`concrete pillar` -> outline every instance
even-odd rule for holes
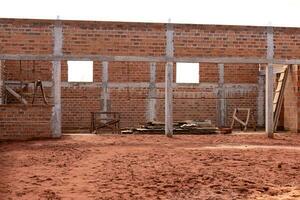
[[[269,64],[266,69],[266,115],[265,113],[266,117],[266,132],[268,135],[268,137],[272,138],[274,137],[273,122],[273,88],[274,90],[273,83],[274,79],[273,78],[273,68],[272,64]]]
[[[171,62],[167,62],[165,69],[165,132],[166,136],[171,137],[172,137],[173,133],[173,90],[172,86],[173,80],[173,63]],[[166,56],[171,59],[174,55],[173,34],[173,32],[174,34],[173,25],[169,23],[167,24],[166,39]]]
[[[274,128],[273,122],[274,124],[273,115],[273,93],[274,87],[273,85],[274,81],[273,72],[273,68],[272,63],[268,63],[268,65],[266,68],[266,105],[265,124],[266,132],[269,138],[273,138],[274,137],[274,133],[273,126]],[[273,28],[271,27],[267,27],[267,59],[271,60],[274,56],[274,49],[273,32]]]
[[[173,92],[172,84],[173,82],[173,64],[172,62],[168,62],[166,65],[165,82],[165,132],[166,136],[171,137],[172,137],[173,133]]]
[[[52,117],[51,121],[52,129],[52,137],[57,138],[57,137],[61,137],[62,133],[61,128],[61,61],[53,61],[52,64],[52,76],[53,84],[52,88],[53,100],[54,105],[52,111]],[[53,32],[54,38],[53,36],[54,42],[53,54],[56,56],[62,55],[63,37],[62,24],[58,20],[55,24]]]
[[[150,62],[150,79],[149,90],[148,105],[147,120],[150,121],[155,121],[156,119],[156,63],[152,62],[151,64]]]
[[[217,112],[218,122],[218,126],[225,126],[226,124],[226,99],[225,95],[224,80],[224,64],[218,64],[219,77],[218,88],[218,93],[217,95],[218,99]]]
[[[101,95],[102,107],[102,111],[105,112],[110,111],[109,97],[108,86],[108,63],[107,61],[103,61],[102,64],[102,91]]]
[[[265,80],[264,76],[260,75],[258,77],[258,88],[257,105],[257,126],[262,127],[264,126],[264,119],[265,113],[264,115],[265,108],[264,110],[265,104],[265,90],[264,88],[265,84]]]

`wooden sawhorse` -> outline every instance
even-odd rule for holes
[[[255,122],[253,114],[251,114],[251,109],[249,108],[235,108],[234,111],[232,119],[231,128],[232,129],[233,129],[235,121],[237,121],[241,126],[241,130],[245,131],[247,130],[250,117],[251,115],[254,124],[253,127],[254,131],[256,131],[256,122]],[[247,112],[246,121],[244,121],[238,118],[237,115],[240,111],[245,111]]]

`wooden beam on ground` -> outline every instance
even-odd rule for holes
[[[172,137],[173,133],[173,90],[172,86],[173,82],[173,63],[171,62],[167,62],[165,68],[165,132],[166,136],[171,137]],[[167,24],[166,39],[166,56],[169,58],[173,58],[174,54],[173,35],[174,32],[172,24]]]
[[[52,137],[57,138],[57,137],[61,137],[62,133],[61,128],[61,61],[59,60],[54,60],[56,61],[52,61],[52,76],[53,83],[52,92],[54,104],[52,112],[51,124],[52,130]],[[57,56],[58,56],[62,55],[63,37],[62,26],[60,22],[59,21],[55,24],[53,32],[54,36],[53,38],[54,40],[54,45],[53,54]]]
[[[273,67],[272,63],[269,63],[266,68],[266,101],[265,106],[266,104],[265,112],[266,110],[265,119],[265,126],[266,132],[269,138],[273,138],[274,137],[274,133],[273,126],[274,128],[273,122],[274,124],[273,115],[273,92],[274,88],[273,84],[274,82]],[[271,60],[274,56],[274,49],[273,32],[273,28],[268,26],[267,31],[267,58]]]

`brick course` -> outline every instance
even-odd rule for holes
[[[28,105],[29,106],[19,105],[0,105],[0,140],[17,139],[17,140],[22,139],[47,138],[51,137],[51,114],[52,106]]]

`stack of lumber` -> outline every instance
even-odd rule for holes
[[[175,134],[212,134],[217,133],[217,128],[213,126],[210,120],[198,121],[200,120],[189,120],[185,121],[178,121],[173,123],[173,130]],[[165,124],[162,122],[147,122],[147,123],[137,128],[129,129],[122,131],[122,133],[127,134],[164,134],[165,128]]]

